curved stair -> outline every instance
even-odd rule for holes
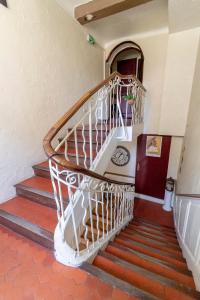
[[[196,291],[193,279],[192,274],[188,269],[186,262],[182,255],[176,236],[174,229],[156,224],[144,219],[135,217],[130,224],[115,237],[114,241],[110,242],[105,249],[99,251],[92,264],[84,263],[81,268],[116,287],[139,299],[200,299],[200,293]],[[147,238],[147,232],[150,233]],[[137,231],[138,227],[141,230]]]

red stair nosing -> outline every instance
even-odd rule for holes
[[[178,250],[181,251],[177,239],[173,239],[173,240],[153,234],[141,230],[130,228],[130,226],[128,226],[124,231],[131,235],[132,234],[136,233],[145,237],[153,240],[158,242],[166,244],[173,248]]]
[[[146,255],[154,257],[159,259],[162,261],[174,264],[175,265],[181,269],[186,270],[187,270],[187,264],[183,261],[178,260],[174,257],[157,250],[152,248],[136,242],[134,243],[130,241],[125,238],[121,237],[117,236],[114,241],[126,247],[142,253]]]
[[[179,299],[180,297],[185,300],[188,299],[192,299],[194,298],[176,289],[169,286],[166,286],[158,281],[152,279],[145,276],[144,275],[132,270],[126,268],[126,269],[122,266],[110,260],[105,257],[98,255],[95,259],[93,263],[95,265],[100,268],[117,277],[131,284],[135,285],[139,288],[144,290],[160,298],[161,299]]]
[[[0,205],[0,209],[4,211],[20,218],[22,218],[47,230],[50,232],[54,232],[55,228],[57,224],[57,217],[56,212],[54,209],[47,207],[44,206],[31,201],[25,198],[20,197],[16,197]]]
[[[135,264],[156,273],[176,281],[192,288],[195,289],[193,278],[184,274],[182,274],[173,269],[167,268],[169,267],[158,265],[160,264],[154,263],[152,262],[147,259],[142,258],[138,255],[137,254],[133,254],[127,251],[124,251],[111,245],[108,245],[105,251],[110,253],[130,263]]]
[[[173,255],[177,259],[181,261],[184,261],[183,257],[181,252],[173,249],[174,248],[167,247],[167,245],[160,245],[154,242],[155,241],[150,241],[143,237],[132,235],[130,235],[124,232],[121,232],[119,235],[119,237],[123,237],[128,239],[134,242],[135,241],[141,243],[145,245],[162,251],[165,252],[166,256],[168,254]]]

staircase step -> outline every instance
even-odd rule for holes
[[[157,299],[157,297],[155,297],[152,295],[148,293],[143,291],[143,290],[138,288],[133,285],[126,282],[112,275],[97,267],[86,262],[84,262],[81,266],[80,268],[88,273],[93,275],[94,276],[95,276],[102,281],[125,292],[126,293],[133,299],[153,300]]]
[[[31,201],[29,199],[22,197],[15,197],[12,199],[7,201],[0,205],[0,209],[1,209],[20,218],[22,218],[47,230],[53,233],[57,224],[57,218],[56,211],[53,209]]]
[[[133,234],[139,235],[159,243],[167,244],[167,246],[169,246],[174,249],[178,249],[176,250],[181,251],[180,247],[177,240],[176,239],[172,240],[168,239],[165,237],[163,237],[153,234],[140,230],[131,228],[129,225],[125,230],[125,232],[131,235],[131,234],[135,235]]]
[[[27,199],[20,197],[16,197],[0,205],[0,224],[11,229],[16,232],[48,248],[53,249],[54,245],[53,238],[53,233],[57,223],[57,220],[55,210],[52,209],[33,202]]]
[[[188,277],[192,278],[192,273],[186,268],[181,267],[181,268],[173,263],[168,262],[160,259],[154,256],[151,256],[146,253],[146,254],[135,249],[134,250],[120,243],[120,245],[116,240],[108,244],[118,249],[120,249],[124,251],[125,252],[136,255],[140,257],[158,265],[162,267],[165,267],[169,269],[169,270],[171,269],[176,271],[180,274],[181,273],[188,276]]]
[[[149,226],[141,225],[135,222],[131,222],[129,225],[129,227],[135,229],[140,230],[144,232],[151,233],[149,234],[154,234],[158,236],[164,237],[168,239],[175,240],[177,240],[176,233],[164,232],[158,229],[147,227]]]
[[[161,225],[157,223],[151,221],[144,218],[138,217],[134,217],[133,221],[135,221],[143,224],[147,224],[147,225],[152,227],[155,228],[162,230],[167,231],[174,233],[175,233],[175,232],[174,228],[164,225]]]
[[[131,251],[126,248],[118,246],[116,243],[109,243],[105,251],[110,253],[111,254],[132,264],[134,264],[143,268],[145,268],[150,271],[158,274],[168,278],[186,286],[187,286],[195,290],[195,287],[193,279],[191,276],[180,273],[182,272],[177,272],[177,270],[169,267],[165,265],[163,265],[157,260],[150,259],[150,257],[148,257],[137,252]]]
[[[179,268],[180,269],[187,270],[187,266],[186,262],[182,261],[181,261],[172,255],[171,255],[168,253],[150,247],[138,242],[129,240],[126,238],[117,236],[114,241],[118,243],[119,244],[136,251],[140,252],[144,254],[158,259],[164,262],[167,262],[173,264]]]
[[[134,242],[138,242],[142,244],[150,247],[154,249],[156,249],[165,253],[165,255],[169,255],[172,256],[181,261],[185,261],[182,256],[182,255],[181,251],[176,250],[165,244],[161,243],[159,243],[150,239],[144,237],[140,235],[134,234],[128,234],[123,231],[119,234],[119,237],[123,237]]]
[[[56,208],[56,204],[55,202],[52,184],[50,179],[37,176],[34,176],[20,183],[15,185],[17,194],[18,196],[25,197],[33,201],[52,208]],[[64,205],[67,206],[68,202],[67,197],[68,199],[67,193],[67,189],[63,188],[64,200]]]
[[[95,265],[120,279],[122,279],[127,282],[136,286],[141,289],[145,290],[147,292],[152,294],[157,297],[161,299],[177,299],[180,297],[183,299],[195,299],[199,293],[190,289],[188,289],[183,286],[176,283],[172,280],[170,280],[159,275],[151,272],[145,269],[132,264],[126,262],[104,251],[100,251],[93,263]]]

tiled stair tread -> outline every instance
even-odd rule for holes
[[[174,264],[176,267],[177,265],[179,269],[187,270],[187,266],[186,262],[182,261],[181,261],[172,255],[170,254],[154,248],[152,248],[141,243],[134,241],[129,240],[126,238],[117,236],[115,239],[116,242],[123,245],[124,246],[131,249],[142,253],[152,257],[157,258],[165,262],[165,261]]]
[[[38,176],[34,176],[32,177],[27,179],[19,183],[21,185],[23,185],[31,187],[36,189],[39,190],[45,191],[49,193],[53,194],[53,189],[52,184],[50,179],[44,178]]]
[[[128,263],[125,261],[111,254],[104,251],[100,251],[97,257],[95,258],[94,263],[97,266],[106,270],[119,278],[127,281],[135,285],[139,288],[143,288],[146,292],[150,292],[156,296],[163,298],[169,296],[167,297],[174,295],[174,300],[176,296],[183,297],[182,299],[186,299],[189,294],[191,298],[198,299],[197,296],[199,296],[200,294],[194,290],[176,282],[172,280],[140,267],[133,264]],[[169,297],[165,299],[170,299]]]
[[[16,197],[0,205],[0,209],[1,209],[20,218],[22,218],[47,230],[53,233],[57,224],[57,220],[56,211],[53,209],[39,204],[22,197]]]
[[[131,299],[153,300],[159,299],[158,298],[132,285],[120,279],[115,277],[101,269],[97,267],[86,262],[82,264],[80,268],[89,273],[95,276],[102,281],[113,286],[114,287],[118,288],[129,294],[131,297]]]
[[[45,178],[38,176],[34,176],[30,178],[21,182],[15,186],[21,185],[19,186],[24,186],[31,187],[31,188],[36,190],[40,190],[49,194],[49,198],[51,196],[53,200],[54,198],[53,189],[51,180],[49,178]],[[67,193],[67,189],[62,186],[62,191],[65,198],[67,201],[68,196]]]
[[[22,218],[14,215],[10,213],[5,210],[0,208],[0,226],[4,226],[21,235],[35,242],[40,244],[40,245],[50,249],[53,250],[54,248],[53,233],[45,229]]]
[[[169,246],[180,251],[181,251],[177,241],[176,240],[172,240],[162,237],[158,237],[160,236],[150,234],[143,231],[140,231],[136,229],[131,229],[128,227],[123,231],[126,233],[132,235],[142,236],[146,238],[154,241],[158,243],[159,244],[167,244],[167,246]]]
[[[177,239],[176,237],[176,233],[174,232],[166,232],[168,231],[163,232],[162,230],[158,229],[143,225],[144,224],[139,224],[135,222],[133,222],[129,224],[129,228],[137,229],[150,234],[159,236],[167,238],[176,240]]]
[[[157,221],[155,221],[155,222],[150,219],[148,219],[144,217],[144,218],[137,216],[137,214],[135,214],[134,221],[135,221],[146,224],[153,227],[158,228],[165,230],[167,230],[171,232],[172,232],[176,231],[174,230],[174,226],[169,226],[162,224],[161,224]],[[172,216],[172,214],[169,215]],[[161,207],[160,209],[162,209]]]
[[[155,263],[155,264],[168,269],[168,270],[172,270],[180,274],[186,275],[187,278],[191,278],[192,282],[193,280],[192,273],[186,267],[185,269],[181,268],[180,268],[172,263],[165,261],[155,257],[153,257],[147,254],[145,254],[136,250],[134,250],[123,245],[119,243],[115,240],[115,241],[109,243],[108,247],[110,246],[120,250],[127,254],[127,256],[132,254],[137,256],[150,262]]]
[[[127,229],[128,230],[131,232],[133,231],[133,232],[135,231],[139,233],[144,234],[151,237],[162,241],[163,240],[176,245],[179,246],[177,239],[175,235],[173,236],[167,235],[157,231],[157,232],[149,230],[146,228],[140,228],[136,226],[129,225]]]
[[[192,276],[183,274],[179,270],[179,272],[171,267],[161,264],[157,261],[152,259],[137,252],[132,251],[132,252],[124,247],[121,247],[116,244],[118,243],[114,243],[110,242],[105,251],[121,259],[126,261],[131,264],[134,264],[157,274],[159,274],[165,277],[178,282],[187,286],[193,289],[195,289],[194,282]]]
[[[155,250],[161,251],[167,255],[176,258],[176,259],[182,261],[186,261],[182,258],[182,254],[181,252],[167,246],[162,244],[162,245],[150,239],[148,239],[139,235],[137,236],[128,234],[124,232],[119,233],[119,237],[123,237],[128,240],[133,242],[137,242],[144,245],[152,248]]]

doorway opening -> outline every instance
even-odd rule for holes
[[[113,73],[115,71],[117,71],[123,75],[134,75],[142,82],[143,78],[143,74],[144,56],[142,50],[139,45],[131,41],[126,41],[118,45],[111,51],[106,60],[106,64],[105,68],[106,72],[106,77]]]

